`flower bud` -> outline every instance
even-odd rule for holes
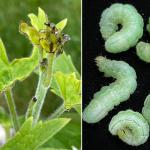
[[[36,45],[40,44],[39,43],[39,34],[37,30],[33,27],[29,26],[27,23],[23,22],[21,22],[19,26],[19,31],[24,34],[27,35],[27,36],[32,43]]]

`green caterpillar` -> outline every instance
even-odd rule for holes
[[[102,37],[106,40],[105,43],[105,49],[109,52],[113,53],[117,53],[128,50],[130,48],[136,45],[136,44],[143,34],[143,27],[144,25],[142,16],[137,12],[136,8],[131,5],[127,4],[123,4],[118,3],[111,5],[111,6],[103,11],[100,21],[99,26],[100,24],[100,31],[102,35]],[[121,30],[118,31],[118,26],[120,23],[122,26]]]
[[[139,58],[144,61],[148,63],[150,63],[150,44],[145,42],[141,42],[143,41],[139,42],[136,46],[136,52]]]
[[[121,140],[130,145],[134,146],[138,146],[146,142],[149,136],[149,126],[147,122],[143,116],[140,113],[132,111],[133,110],[127,110],[125,111],[121,111],[116,115],[113,117],[109,125],[109,131],[110,131],[112,135],[118,135]]]
[[[109,125],[109,130],[112,134],[113,135],[118,135],[121,140],[128,144],[133,146],[137,146],[142,144],[146,142],[149,136],[149,128],[148,124],[150,124],[150,93],[146,98],[144,103],[144,107],[142,109],[142,114],[135,112],[131,110],[122,111],[118,113],[118,114],[113,117]]]
[[[123,61],[110,60],[104,57],[100,56],[96,58],[96,62],[99,69],[99,71],[104,72],[106,77],[111,77],[116,78],[116,81],[107,86],[102,87],[101,90],[94,94],[94,98],[93,98],[88,106],[84,109],[83,114],[83,120],[87,122],[88,123],[95,123],[99,121],[107,115],[109,111],[113,109],[115,105],[116,106],[119,105],[121,102],[126,101],[135,90],[137,86],[136,75],[136,73],[134,69],[125,62]]]
[[[145,42],[140,41],[136,46],[136,53],[139,58],[144,61],[148,63],[150,63],[150,44]],[[150,17],[149,19],[149,23],[147,25],[147,30],[150,34]]]
[[[144,107],[142,109],[142,113],[145,118],[150,125],[150,93],[146,98],[144,103]]]

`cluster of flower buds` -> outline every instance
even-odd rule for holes
[[[30,26],[26,23],[25,22],[21,22],[19,28],[20,32],[26,35],[31,42],[32,44],[41,46],[43,50],[48,53],[53,53],[62,51],[62,49],[65,43],[70,40],[70,39],[69,35],[62,33],[61,30],[57,29],[56,25],[52,23],[48,22],[43,24],[47,27],[44,29],[39,30],[41,31],[37,31],[34,27]]]

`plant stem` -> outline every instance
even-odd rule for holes
[[[44,86],[49,88],[50,86],[51,79],[52,75],[52,68],[55,56],[57,55],[53,53],[49,53],[47,57],[48,63],[47,70],[45,76],[44,82]]]
[[[34,105],[36,101],[36,98],[34,96],[30,101],[28,107],[25,117],[25,119],[27,119],[32,116],[32,112]]]
[[[40,74],[39,76],[39,80],[35,96],[37,100],[35,106],[33,108],[33,113],[32,111],[33,118],[33,122],[34,126],[38,121],[40,116],[41,111],[46,95],[47,92],[50,86],[52,75],[52,69],[54,58],[55,58],[55,54],[53,53],[49,53],[47,56],[47,62],[48,60],[47,64],[42,65],[41,68]]]
[[[44,99],[45,99],[48,88],[43,85],[43,74],[42,72],[39,76],[39,80],[35,96],[37,99],[37,100],[34,107],[33,108],[32,114],[33,116],[33,124],[36,124],[38,121],[40,114],[44,101]]]
[[[7,102],[11,117],[15,131],[18,131],[19,129],[19,123],[17,114],[15,105],[13,96],[12,91],[13,90],[9,89],[5,91],[5,97]]]
[[[66,110],[64,106],[64,103],[60,105],[54,112],[54,113],[51,114],[49,118],[50,119],[57,118],[62,115],[65,111]]]

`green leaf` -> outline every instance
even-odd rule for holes
[[[57,57],[54,64],[53,69],[54,74],[58,72],[58,71],[63,73],[66,74],[72,74],[72,73],[76,75],[77,79],[80,79],[80,75],[73,64],[72,60],[69,54],[68,56],[64,51],[62,54]],[[59,86],[56,81],[55,76],[53,76],[52,81],[51,88],[52,86],[52,91],[59,96],[62,97],[61,92],[60,94],[60,89],[58,89],[58,85]]]
[[[54,75],[54,79],[56,84],[54,84],[52,85],[52,89],[51,91],[60,97],[64,100],[64,104],[66,109],[71,109],[72,107],[81,103],[81,81],[77,79],[76,80],[76,76],[75,73],[67,74],[62,74],[64,73],[57,71]]]
[[[0,39],[0,58],[5,64],[9,64],[9,61],[7,56],[5,47],[3,43],[2,39]]]
[[[31,24],[35,29],[39,31],[39,22],[38,18],[35,14],[31,13],[29,14],[28,15],[28,16],[30,19]]]
[[[59,149],[70,149],[68,150],[72,149],[74,150],[73,147],[77,147],[79,150],[81,146],[81,119],[77,113],[75,112],[71,112],[73,113],[66,113],[62,116],[66,118],[71,118],[71,121],[58,133],[52,138],[45,143],[43,147],[49,147]]]
[[[47,27],[43,24],[48,22],[48,18],[46,12],[45,14],[44,10],[39,7],[38,10],[38,16],[36,16],[36,15],[32,13],[28,14],[28,16],[30,19],[32,26],[36,28],[37,31],[38,29],[38,31],[42,29],[44,29]],[[67,18],[63,19],[63,20],[56,24],[56,28],[61,31],[64,29],[67,24]]]
[[[46,12],[45,14],[44,10],[39,7],[38,9],[38,13],[39,27],[39,31],[40,29],[44,29],[47,27],[43,24],[46,23],[48,22],[48,18]]]
[[[39,62],[39,56],[38,49],[39,48],[35,47],[34,46],[33,51],[30,57],[18,59],[13,60],[13,61],[10,65],[12,72],[11,70],[12,74],[12,78],[15,80],[22,80],[28,77],[32,72],[38,64]]]
[[[71,55],[67,55],[64,51],[63,54],[59,55],[55,61],[53,69],[54,73],[58,71],[60,71],[66,74],[69,74],[75,72],[76,75],[78,79],[80,79],[80,75],[74,65],[70,56]]]
[[[32,13],[28,14],[28,16],[30,19],[31,25],[38,31],[42,29],[45,29],[47,27],[43,24],[47,22],[48,22],[48,18],[45,12],[44,13],[44,9],[43,11],[39,6],[38,11],[38,16],[36,16],[36,15]]]
[[[65,126],[70,120],[70,119],[63,118],[55,119],[43,122],[40,121],[40,122],[33,127],[32,125],[33,121],[32,117],[31,119],[30,117],[22,126],[21,128],[12,139],[7,142],[0,150],[35,150],[45,143],[45,142],[51,138]]]
[[[6,65],[0,58],[0,92],[3,91],[12,84],[13,84],[11,71],[9,65]]]
[[[28,77],[37,66],[39,62],[39,57],[38,48],[35,47],[30,57],[22,58],[13,60],[11,63],[9,63],[5,49],[4,45],[1,39],[0,41],[0,92],[4,91],[11,86],[14,82],[18,80],[22,80]]]
[[[64,29],[67,24],[67,19],[68,18],[64,19],[58,23],[56,24],[56,28],[61,31]]]
[[[1,39],[0,40],[0,91],[3,89],[5,89],[6,85],[10,83],[12,78],[11,76],[11,72],[10,70],[8,58],[6,52],[5,47]]]

